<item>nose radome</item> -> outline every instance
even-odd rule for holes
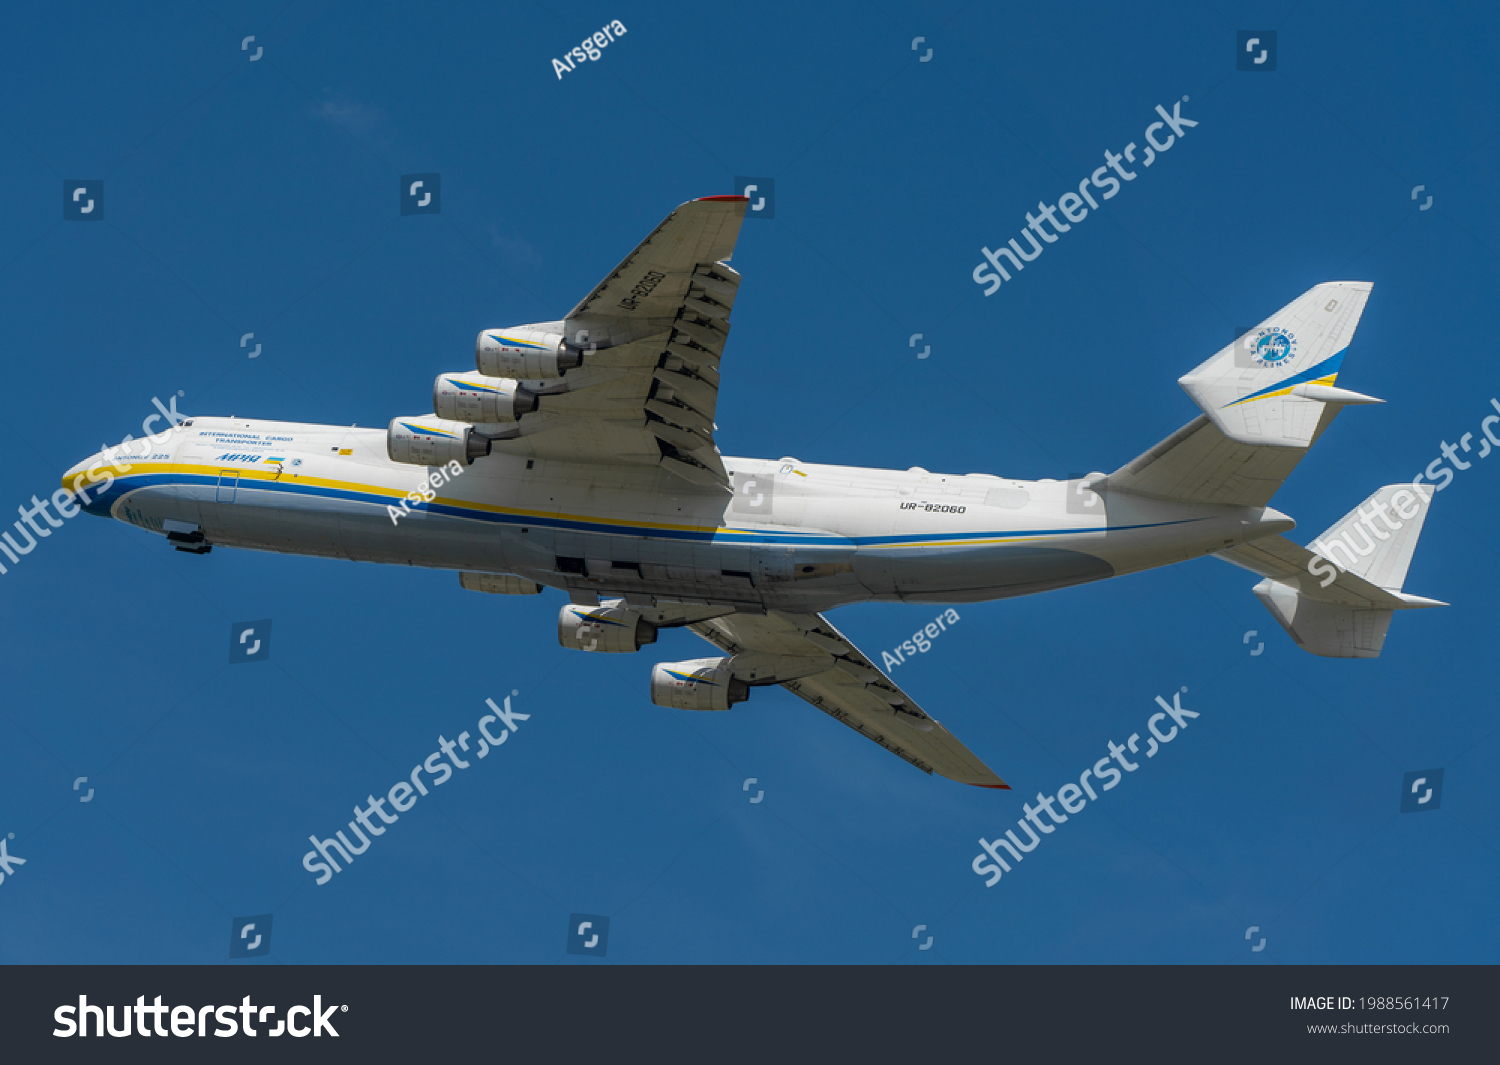
[[[62,475],[61,482],[63,488],[74,493],[77,505],[83,512],[96,516],[109,517],[111,508],[109,499],[95,490],[107,486],[109,482],[104,479],[110,468],[110,462],[100,453],[96,453],[72,466]],[[91,478],[87,472],[92,468],[99,468],[104,472],[98,472]]]

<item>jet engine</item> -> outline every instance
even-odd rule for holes
[[[653,668],[651,679],[651,699],[654,704],[671,708],[700,711],[724,711],[748,698],[749,687],[746,682],[731,675],[730,658],[715,657],[670,663],[658,663]]]
[[[523,415],[537,410],[538,397],[514,380],[469,373],[444,373],[435,379],[433,397],[434,409],[438,417],[463,422],[513,424]]]
[[[568,370],[578,367],[582,363],[583,349],[567,343],[561,329],[561,322],[488,330],[480,331],[476,341],[476,366],[480,373],[488,376],[527,380],[561,377]]]
[[[468,466],[475,458],[490,454],[491,440],[473,431],[471,424],[429,416],[394,418],[388,426],[387,451],[391,461],[423,466],[446,465],[453,460]]]
[[[644,619],[638,612],[623,606],[586,607],[570,604],[561,609],[558,618],[558,639],[564,648],[605,653],[631,653],[657,640],[657,627]]]

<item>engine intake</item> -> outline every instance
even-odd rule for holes
[[[515,380],[478,374],[446,373],[435,378],[433,396],[434,409],[438,417],[468,423],[514,424],[522,415],[535,411],[538,406],[538,396],[524,388]]]
[[[481,330],[476,341],[476,368],[486,376],[528,380],[556,378],[582,364],[584,349],[567,343],[560,329],[561,323]]]
[[[584,607],[570,604],[562,608],[558,617],[558,639],[563,648],[604,653],[633,653],[646,644],[657,642],[657,628],[632,609],[619,606]]]
[[[428,415],[415,417],[397,417],[388,425],[387,452],[391,461],[423,466],[446,465],[453,460],[469,466],[477,458],[490,454],[491,444],[489,439],[473,431],[473,426],[464,423]]]
[[[657,706],[698,711],[724,711],[748,698],[749,687],[747,682],[732,676],[730,658],[713,657],[670,663],[658,663],[653,668],[651,679],[651,700]]]

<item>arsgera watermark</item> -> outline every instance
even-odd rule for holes
[[[902,664],[909,658],[929,650],[931,646],[931,641],[946,630],[948,626],[960,620],[960,615],[951,607],[899,645],[892,651],[883,652],[882,663],[887,672]]]
[[[414,513],[412,507],[431,503],[436,497],[435,489],[445,485],[465,472],[457,460],[452,460],[447,465],[433,469],[416,489],[409,491],[398,507],[387,505],[387,511],[393,525],[398,525],[401,518],[410,516]]]
[[[562,60],[553,59],[551,63],[559,81],[565,73],[575,70],[575,59],[578,64],[599,59],[604,48],[628,32],[620,20],[614,20],[586,39],[578,46],[565,53]]]

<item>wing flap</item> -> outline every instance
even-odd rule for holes
[[[745,197],[709,197],[681,205],[566,317],[561,330],[584,348],[583,366],[567,374],[562,387],[542,394],[536,411],[523,416],[518,427],[494,439],[493,447],[501,452],[584,464],[656,466],[711,491],[724,489],[729,481],[713,439],[720,364],[740,276],[722,261],[731,256],[746,206]]]

